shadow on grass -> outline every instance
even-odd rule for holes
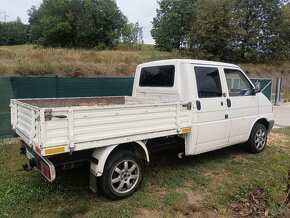
[[[182,160],[178,158],[179,150],[171,150],[160,152],[154,153],[150,155],[150,162],[146,169],[147,172],[150,176],[151,172],[149,171],[159,171],[171,169],[172,170],[181,170],[188,167],[192,167],[199,168],[203,166],[203,164],[219,163],[223,163],[225,161],[229,161],[230,157],[243,154],[247,154],[242,144],[238,145],[232,146],[225,148],[201,154],[193,156],[183,156]],[[58,172],[57,179],[53,182],[56,186],[60,185],[69,187],[74,189],[73,190],[79,189],[83,190],[85,187],[90,192],[88,188],[89,184],[89,163],[86,163],[78,167],[68,170]]]
[[[230,157],[243,154],[247,154],[242,144],[238,144],[233,146],[209,152],[193,156],[185,156],[181,159],[178,158],[178,154],[180,151],[175,149],[161,152],[154,153],[150,155],[150,162],[146,169],[149,174],[151,170],[162,170],[162,168],[167,169],[178,169],[178,165],[182,168],[187,167],[199,167],[204,164],[217,163],[222,163],[225,161],[230,160]],[[89,163],[86,163],[78,167],[68,170],[60,171],[54,183],[59,185],[63,185],[78,188],[84,188],[89,186]]]

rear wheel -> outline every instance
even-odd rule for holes
[[[143,179],[143,164],[142,160],[138,159],[133,152],[123,150],[119,150],[111,155],[106,162],[103,174],[98,180],[98,187],[102,192],[104,194],[109,198],[113,200],[123,199],[129,196],[139,189]]]
[[[267,143],[267,131],[266,127],[262,124],[260,123],[256,123],[253,128],[251,133],[249,139],[246,144],[247,144],[248,150],[253,153],[258,153],[262,152],[265,148]]]

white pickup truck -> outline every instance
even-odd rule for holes
[[[90,161],[90,188],[95,192],[98,188],[108,197],[112,199],[120,199],[128,196],[138,190],[143,179],[144,171],[144,164],[149,162],[151,153],[157,150],[176,148],[180,149],[179,157],[199,154],[243,142],[252,153],[258,153],[264,150],[267,142],[267,134],[274,125],[272,109],[272,103],[260,92],[258,83],[254,86],[241,69],[236,65],[218,62],[178,59],[151,62],[139,65],[136,70],[132,96],[111,97],[75,98],[45,99],[11,99],[11,121],[13,130],[21,137],[22,143],[21,152],[29,158],[29,165],[24,165],[24,170],[30,170],[35,166],[49,181],[53,181],[57,175],[58,169],[72,167],[81,161]]]

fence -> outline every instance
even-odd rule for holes
[[[264,78],[251,78],[251,81],[255,84],[256,82],[260,82],[261,88],[262,93],[271,101],[272,101],[272,91],[273,83],[272,79]]]
[[[75,78],[53,77],[11,77],[9,78],[0,78],[0,136],[13,136],[14,134],[11,129],[10,120],[10,110],[9,106],[11,98],[47,98],[70,97],[82,97],[103,96],[132,95],[133,78]],[[266,79],[259,80],[264,94],[271,100],[272,84],[272,80]],[[252,79],[253,83],[257,81],[257,79]]]
[[[11,98],[48,98],[71,97],[81,97],[104,96],[130,95],[132,94],[133,78],[75,78],[53,77],[11,77],[9,78],[0,78],[0,136],[13,136],[10,123],[10,110],[9,106]]]

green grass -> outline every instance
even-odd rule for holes
[[[232,205],[242,205],[243,199],[247,199],[258,190],[263,193],[259,198],[271,215],[286,216],[286,208],[281,206],[286,196],[287,175],[289,166],[290,154],[290,127],[272,132],[269,141],[269,145],[263,153],[256,155],[246,153],[241,145],[235,146],[204,154],[178,159],[176,151],[161,153],[152,156],[150,165],[146,167],[146,173],[143,185],[139,191],[127,199],[112,202],[97,194],[91,193],[88,187],[89,173],[89,167],[85,166],[63,172],[52,184],[48,182],[36,171],[26,173],[22,171],[21,165],[26,162],[26,158],[19,155],[19,144],[8,145],[0,142],[0,217],[20,217],[37,216],[60,217],[110,217],[159,216],[163,217],[182,216],[195,216],[210,217],[220,215],[232,216],[234,213]]]
[[[284,95],[284,102],[290,102],[290,88],[284,88],[282,91]]]

